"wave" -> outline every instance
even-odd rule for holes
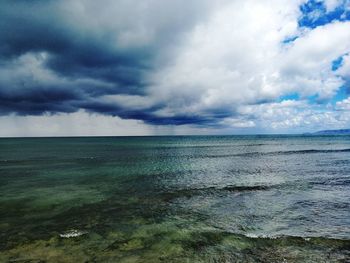
[[[346,238],[340,238],[321,236],[303,236],[283,235],[278,235],[262,234],[247,233],[243,234],[239,234],[237,235],[241,235],[250,239],[256,239],[277,240],[299,240],[309,242],[323,242],[332,241],[342,243],[346,243],[350,244],[350,239]],[[233,233],[231,234],[235,234],[237,233]]]
[[[211,155],[204,155],[194,156],[197,158],[215,158],[236,157],[245,157],[266,156],[286,155],[303,154],[307,154],[328,153],[344,153],[349,152],[350,154],[350,148],[346,148],[348,149],[320,149],[322,150],[314,149],[299,150],[281,151],[260,152],[255,152],[237,153],[231,154]]]
[[[228,186],[221,188],[217,189],[220,190],[222,190],[238,192],[247,191],[259,191],[268,190],[277,186],[278,185],[261,185],[245,186],[241,186],[231,185],[233,186]]]
[[[62,238],[72,238],[79,237],[88,233],[86,231],[82,231],[73,229],[74,230],[70,230],[65,232],[61,234],[58,235]]]
[[[346,186],[350,185],[350,177],[348,176],[341,176],[343,177],[329,178],[323,179],[321,178],[317,181],[311,181],[310,184],[315,185],[323,185],[340,186]]]
[[[181,189],[173,191],[165,192],[164,192],[160,195],[162,195],[164,199],[169,200],[178,198],[183,197],[189,198],[194,196],[203,195],[218,194],[226,192],[246,192],[261,191],[265,191],[281,186],[279,185],[250,185],[252,186],[246,185],[227,185],[229,186],[219,187],[213,187],[193,188]]]
[[[321,150],[315,149],[300,150],[288,151],[279,151],[275,153],[288,154],[301,154],[318,153],[331,153],[346,152],[350,152],[350,149],[348,148],[344,149],[319,149]],[[272,153],[274,153],[273,151]]]

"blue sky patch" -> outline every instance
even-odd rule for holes
[[[343,87],[339,88],[335,96],[331,99],[331,103],[334,104],[339,101],[341,101],[347,98],[349,94],[348,93],[347,88],[345,86],[341,86]]]
[[[302,12],[302,16],[299,19],[298,23],[300,27],[313,28],[324,25],[330,23],[334,21],[345,21],[350,20],[350,12],[346,9],[345,5],[345,1],[331,12],[327,12],[326,6],[323,1],[311,0],[300,6],[300,11]]]
[[[321,103],[321,104],[325,101],[320,101],[319,98],[319,94],[315,94],[315,95],[308,96],[307,99],[310,104],[316,104],[314,103],[319,104]]]
[[[335,71],[341,67],[343,62],[343,58],[341,55],[339,58],[335,59],[332,63],[332,71]]]
[[[278,102],[281,102],[287,100],[298,100],[300,96],[299,95],[299,94],[295,92],[296,93],[292,93],[285,95],[281,96],[278,100]]]

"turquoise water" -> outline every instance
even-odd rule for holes
[[[341,262],[350,262],[350,136],[309,137],[305,136],[187,136],[183,137],[139,137],[0,139],[0,262]]]

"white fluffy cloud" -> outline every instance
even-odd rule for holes
[[[338,101],[336,104],[336,109],[342,111],[350,111],[350,97],[348,97],[348,98],[341,101]]]
[[[280,102],[249,106],[242,106],[240,109],[241,114],[253,120],[260,129],[265,132],[267,131],[275,133],[288,133],[311,132],[324,129],[338,129],[348,127],[350,120],[350,99],[348,98],[340,102],[339,101],[335,107],[329,105],[325,108],[318,105],[311,105],[306,101],[287,100]]]
[[[309,96],[317,93],[321,98],[331,98],[339,87],[344,83],[342,78],[332,71],[332,61],[350,50],[350,22],[333,22],[333,23],[318,27],[305,33],[290,46],[281,57],[281,72],[283,77],[281,80],[282,91],[290,91],[298,92],[302,95]]]
[[[334,9],[335,9],[339,6],[345,1],[342,0],[324,0],[325,5],[328,12],[334,11]]]
[[[337,72],[332,71],[332,61],[350,51],[350,22],[341,22],[337,21],[312,29],[298,29],[298,19],[301,15],[299,8],[302,1],[273,1],[265,2],[250,0],[243,2],[231,1],[214,12],[211,17],[197,25],[165,67],[157,71],[152,77],[154,85],[150,89],[150,95],[161,101],[167,101],[167,107],[158,111],[160,116],[172,116],[176,114],[209,114],[219,109],[223,109],[234,114],[241,105],[260,103],[261,101],[277,99],[281,96],[297,92],[303,99],[309,96],[315,96],[321,101],[329,99],[335,95],[340,86],[344,85],[344,80],[340,74],[345,75],[346,60],[342,69]],[[295,41],[284,43],[285,39],[297,37]],[[326,5],[331,8],[331,2]]]
[[[211,17],[197,25],[165,67],[156,72],[152,77],[154,85],[150,90],[151,95],[156,97],[161,101],[169,101],[167,110],[169,114],[180,111],[188,114],[201,112],[224,107],[234,110],[237,104],[254,102],[258,100],[280,95],[276,90],[274,82],[278,76],[280,70],[279,59],[283,50],[281,43],[284,39],[297,33],[297,17],[299,16],[298,1],[271,1],[268,5],[259,1],[248,0],[243,3],[238,1],[231,1],[214,12]]]

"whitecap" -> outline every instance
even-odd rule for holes
[[[61,234],[59,234],[60,237],[65,238],[73,238],[81,236],[87,234],[87,232],[85,231],[81,231],[73,229],[74,230],[70,230],[65,232]]]
[[[280,237],[278,236],[274,236],[263,234],[258,234],[248,233],[244,235],[247,236],[245,237],[257,239],[257,238],[272,239],[276,239]]]

